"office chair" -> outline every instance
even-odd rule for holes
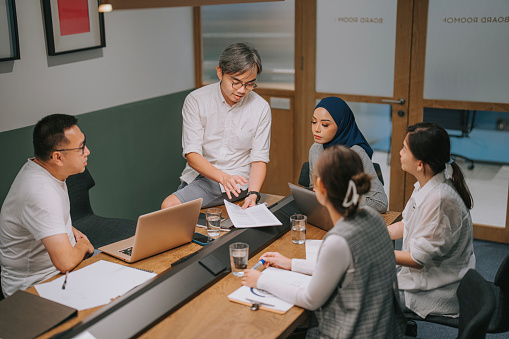
[[[302,186],[307,188],[311,186],[309,175],[310,171],[309,166],[309,162],[304,162],[302,166],[298,181],[298,184]]]
[[[301,170],[298,181],[298,184],[304,187],[305,187],[309,188],[311,184],[310,181],[309,175],[310,171],[309,166],[309,162],[304,162],[301,168]],[[380,182],[384,185],[384,182],[382,173],[380,165],[377,163],[373,163],[374,168]]]
[[[496,274],[494,282],[488,282],[488,283],[493,291],[496,299],[496,309],[487,329],[487,333],[501,333],[509,331],[509,254],[501,264]],[[434,315],[429,315],[424,319],[412,312],[405,312],[406,320],[416,320],[430,322],[457,328],[459,327],[459,319]]]
[[[478,339],[486,337],[487,329],[496,307],[496,302],[495,295],[491,286],[476,270],[470,269],[462,279],[456,293],[459,303],[459,318],[454,318],[458,325],[458,335],[457,339]],[[412,338],[409,335],[405,338]],[[423,319],[414,319],[418,321]]]
[[[0,301],[4,299],[4,296],[1,288],[1,284],[0,286]],[[1,274],[1,265],[0,267],[0,276]]]
[[[107,218],[95,215],[91,207],[89,195],[89,190],[96,184],[87,168],[86,167],[84,172],[68,177],[66,181],[67,185],[70,202],[70,212],[73,226],[87,236],[91,243],[96,248],[121,240],[128,238],[134,235],[136,230],[137,222],[132,220],[111,218]]]
[[[380,165],[378,163],[374,163],[373,161],[373,165],[376,173],[378,177],[378,178],[382,184],[383,186],[384,184],[384,182],[382,173]]]
[[[492,287],[477,271],[470,269],[465,275],[461,281],[457,293],[460,310],[458,333],[458,339],[474,339],[485,338],[487,329],[496,306],[496,302]]]
[[[509,331],[509,254],[503,261],[498,270],[493,283],[490,283],[497,299],[497,306],[494,314],[488,326],[488,333],[501,333]]]

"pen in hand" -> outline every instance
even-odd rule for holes
[[[257,269],[262,265],[266,262],[265,261],[264,259],[260,259],[260,261],[251,268],[255,270]]]
[[[68,271],[66,271],[66,273],[64,281],[62,287],[62,289],[65,289],[67,281],[68,275]]]

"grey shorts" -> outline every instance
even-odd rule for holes
[[[182,182],[177,191],[173,193],[182,203],[191,201],[199,198],[203,198],[202,208],[206,208],[214,206],[222,205],[224,199],[232,202],[240,200],[246,197],[248,191],[243,189],[237,198],[232,193],[232,199],[228,199],[226,193],[221,192],[220,185],[216,182],[201,175],[199,175],[196,179],[189,184]]]

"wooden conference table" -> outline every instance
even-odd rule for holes
[[[294,307],[282,315],[262,310],[251,311],[249,307],[229,301],[227,296],[241,286],[241,278],[234,276],[230,273],[166,317],[142,334],[140,338],[198,338],[202,337],[215,338],[232,338],[236,337],[251,338],[273,338],[286,337],[301,323],[307,318],[307,312],[299,307]],[[105,260],[116,263],[152,271],[159,274],[170,268],[172,263],[202,248],[199,244],[191,243],[132,264],[129,264],[103,253],[98,254],[80,263],[75,270],[82,268],[100,260]],[[286,232],[283,236],[276,240],[249,260],[248,267],[252,267],[263,253],[269,251],[276,251],[292,258],[305,258],[305,246],[293,244],[291,240],[291,232]],[[49,338],[72,327],[104,307],[100,306],[90,309],[79,311],[76,317],[43,334],[40,338]],[[306,239],[321,239],[327,233],[323,230],[308,224],[306,234]],[[396,212],[388,212],[382,215],[388,225],[400,219],[402,213]],[[270,205],[283,197],[263,194],[261,199]],[[36,288],[32,287],[26,290],[32,294],[37,294]],[[196,232],[206,233],[204,228],[197,227]],[[61,275],[57,275],[48,281],[55,279]],[[221,236],[227,233],[222,231]]]

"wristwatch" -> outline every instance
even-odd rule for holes
[[[247,197],[248,196],[252,194],[255,194],[257,196],[256,203],[258,203],[261,197],[260,193],[256,191],[250,191],[247,193]]]

